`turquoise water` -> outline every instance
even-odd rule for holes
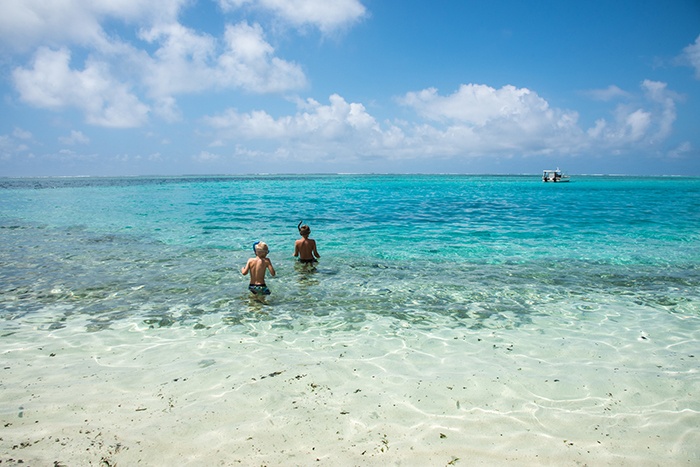
[[[386,465],[385,449],[408,465],[444,465],[458,457],[488,464],[506,460],[521,464],[653,465],[666,458],[686,466],[700,461],[700,375],[700,178],[578,177],[565,184],[543,184],[537,176],[323,175],[151,178],[0,179],[0,353],[5,359],[0,410],[7,455],[18,459],[13,443],[38,463],[55,461],[54,452],[82,464],[107,458],[124,463],[166,464],[165,451],[177,462],[198,450],[205,435],[219,447],[189,465],[228,463],[285,465],[290,451],[299,456],[293,465],[307,465],[319,458],[357,465]],[[240,271],[257,240],[267,241],[278,276],[267,281],[272,293],[265,304],[252,300]],[[322,258],[315,269],[300,267],[292,256],[299,220],[309,223]],[[120,440],[99,450],[79,443],[88,428]],[[185,419],[190,431],[175,429]]]
[[[156,321],[161,324],[196,325],[201,314],[224,313],[223,320],[249,319],[244,280],[238,272],[258,239],[268,242],[279,277],[270,280],[272,310],[268,319],[301,313],[322,317],[342,315],[350,323],[361,322],[366,314],[391,314],[400,319],[425,321],[425,325],[483,326],[500,324],[493,319],[506,312],[510,318],[500,325],[518,325],[545,305],[550,309],[600,307],[609,302],[631,301],[665,312],[697,314],[700,279],[700,179],[668,178],[581,177],[568,184],[543,184],[535,177],[475,176],[332,176],[4,180],[0,224],[3,234],[0,306],[13,323],[48,306],[62,305],[63,315],[87,314],[95,319],[90,331],[123,319]],[[310,224],[323,259],[314,273],[295,269],[291,254],[299,219]],[[54,326],[70,325],[70,319],[56,315]],[[468,317],[466,311],[478,306],[483,313]]]

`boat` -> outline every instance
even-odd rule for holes
[[[570,182],[570,177],[562,172],[558,167],[556,170],[547,169],[543,170],[542,181],[545,182]]]

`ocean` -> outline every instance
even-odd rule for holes
[[[0,462],[72,465],[362,465],[700,465],[700,177],[573,176],[570,183],[542,183],[538,176],[420,175],[253,175],[249,176],[0,179],[0,354],[3,358],[0,383]],[[240,272],[257,240],[267,242],[277,275],[266,282],[272,293],[263,302],[252,297]],[[315,268],[297,264],[292,256],[299,221],[309,224],[321,257]]]

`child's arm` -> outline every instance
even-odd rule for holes
[[[270,272],[272,277],[274,277],[276,274],[275,270],[270,260],[268,258],[267,261],[267,267]]]
[[[294,253],[293,256],[295,257],[299,256],[300,252],[299,248],[300,242],[298,239],[297,241],[295,241]]]
[[[245,266],[241,269],[241,273],[244,275],[247,275],[250,269],[250,265],[251,261],[249,260],[248,260]]]
[[[314,240],[311,241],[313,242],[312,245],[313,249],[312,251],[316,258],[320,258],[320,256],[317,250],[316,243],[316,241]]]

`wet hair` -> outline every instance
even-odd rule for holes
[[[298,229],[300,234],[303,235],[309,235],[311,231],[310,227],[308,225],[304,224],[302,226],[303,221],[300,221],[298,225]]]

